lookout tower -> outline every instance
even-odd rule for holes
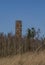
[[[16,20],[16,38],[20,39],[22,36],[22,21],[20,20]]]

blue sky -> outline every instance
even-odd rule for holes
[[[25,34],[27,30],[27,28],[35,27],[36,29],[40,28],[42,33],[40,34],[43,35],[44,34],[45,36],[45,0],[0,0],[0,32],[3,32],[7,34],[8,32],[12,32],[15,33],[15,21],[18,20],[22,20],[23,28],[22,26],[23,32],[23,34]]]

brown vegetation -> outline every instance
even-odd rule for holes
[[[28,28],[28,32],[27,35],[25,37],[24,36],[22,37],[22,29],[21,29],[22,28],[22,25],[20,25],[21,24],[21,21],[17,21],[16,25],[17,27],[16,27],[16,35],[13,35],[11,33],[8,33],[8,35],[4,35],[3,33],[0,33],[0,57],[1,59],[0,59],[0,65],[41,65],[42,64],[42,65],[45,65],[44,59],[45,60],[45,55],[44,54],[45,54],[45,38],[44,39],[40,39],[35,37],[37,35],[36,33],[37,33],[36,31],[35,28],[32,28],[30,29]],[[38,30],[38,37],[39,37],[40,30]],[[17,24],[20,26],[17,26]]]
[[[15,37],[15,36],[10,35],[12,34],[8,34],[8,36],[4,36],[3,34],[0,34],[0,57],[11,55],[14,55],[20,53],[24,53],[30,51],[34,51],[39,47],[42,45],[43,47],[44,49],[45,47],[44,48],[45,45],[43,45],[45,43],[43,42],[42,44],[42,40],[34,39],[27,39],[26,37],[19,40],[16,38]],[[44,40],[43,39],[43,41],[44,41]]]

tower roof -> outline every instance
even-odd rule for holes
[[[23,21],[19,20],[17,20],[15,21],[21,23]]]

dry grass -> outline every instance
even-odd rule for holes
[[[45,51],[41,51],[43,52],[39,52],[39,54],[35,53],[30,53],[32,52],[28,53],[30,52],[24,54],[21,56],[20,54],[15,56],[8,57],[2,58],[0,58],[0,65],[45,65]]]

